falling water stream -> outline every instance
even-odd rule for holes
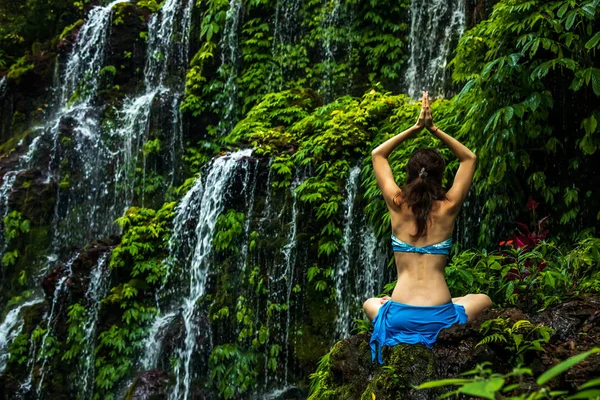
[[[24,324],[22,313],[27,308],[43,302],[44,300],[42,296],[36,296],[31,300],[29,300],[15,307],[9,311],[0,325],[0,373],[2,373],[6,367],[9,358],[8,349],[9,344],[20,334]]]
[[[418,98],[423,90],[429,91],[431,98],[443,97],[445,93],[444,87],[446,80],[446,66],[450,59],[453,46],[464,31],[466,23],[465,1],[461,0],[412,0],[410,8],[411,20],[410,39],[410,54],[406,76],[406,86],[411,97]]]
[[[206,178],[199,179],[182,201],[187,207],[183,209],[179,207],[175,222],[192,218],[197,221],[194,234],[186,234],[185,238],[191,252],[184,260],[177,261],[186,263],[184,269],[188,278],[188,289],[183,293],[183,297],[178,307],[181,311],[185,330],[183,345],[178,352],[180,362],[175,366],[175,386],[170,398],[175,399],[188,399],[190,395],[191,384],[194,377],[192,369],[192,358],[195,351],[198,337],[203,333],[203,327],[198,324],[198,301],[205,293],[207,276],[210,272],[209,258],[212,253],[212,240],[217,218],[222,213],[228,186],[237,169],[238,163],[251,155],[251,150],[243,150],[214,160],[206,174]],[[173,236],[183,238],[182,234],[175,231]]]
[[[336,336],[340,338],[346,337],[349,333],[350,319],[350,313],[348,301],[348,293],[344,290],[348,286],[345,278],[350,268],[350,252],[353,236],[353,223],[355,214],[354,209],[355,198],[358,191],[359,183],[360,167],[354,166],[350,171],[346,186],[346,196],[343,204],[344,214],[343,243],[339,252],[335,272],[336,303],[338,306],[338,313],[336,319]]]

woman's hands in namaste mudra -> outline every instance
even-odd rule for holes
[[[417,122],[416,127],[420,130],[426,128],[431,131],[434,127],[434,123],[433,123],[431,110],[429,102],[428,92],[423,92],[422,105],[421,111]]]

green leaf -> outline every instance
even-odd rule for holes
[[[433,388],[450,385],[462,385],[470,383],[472,381],[469,379],[462,379],[457,378],[453,379],[445,379],[427,382],[422,384],[417,387],[419,389],[426,389]]]
[[[596,347],[588,351],[572,357],[560,363],[548,370],[538,377],[537,382],[538,385],[542,385],[546,383],[550,380],[566,371],[573,366],[584,360],[592,354],[600,353],[600,348]]]
[[[579,392],[573,395],[566,398],[567,400],[574,399],[595,399],[599,397],[600,397],[600,389],[589,389],[591,390],[587,390]]]
[[[592,68],[591,73],[592,87],[595,94],[600,97],[600,69],[596,68]]]
[[[591,49],[595,47],[600,41],[600,32],[598,32],[585,44],[585,48],[587,49]]]
[[[566,2],[566,3],[562,5],[557,14],[558,17],[561,18],[563,17],[568,9],[569,5],[570,4]]]
[[[590,388],[596,386],[600,386],[600,378],[595,378],[597,379],[593,379],[583,384],[579,387],[579,390],[584,389]]]
[[[505,381],[503,378],[494,378],[487,381],[479,381],[470,383],[465,385],[459,389],[459,392],[469,395],[481,397],[492,400],[496,399],[495,393],[500,390],[503,386]]]
[[[575,10],[568,12],[567,17],[565,27],[569,31],[574,24],[577,13]]]

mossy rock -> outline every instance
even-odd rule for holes
[[[324,369],[320,371],[321,377],[316,390],[310,395],[309,400],[357,399],[365,400],[418,399],[436,398],[436,394],[417,390],[414,387],[420,384],[437,378],[437,368],[435,356],[431,350],[422,345],[415,345],[401,344],[391,347],[385,347],[383,352],[384,366],[379,366],[371,361],[371,350],[369,345],[370,333],[362,333],[336,343],[329,354],[329,359]]]

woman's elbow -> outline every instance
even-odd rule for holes
[[[380,157],[380,156],[385,158],[385,156],[384,155],[379,147],[373,149],[371,153],[372,158]]]
[[[462,161],[473,162],[471,163],[476,163],[477,157],[474,152],[469,151]]]

